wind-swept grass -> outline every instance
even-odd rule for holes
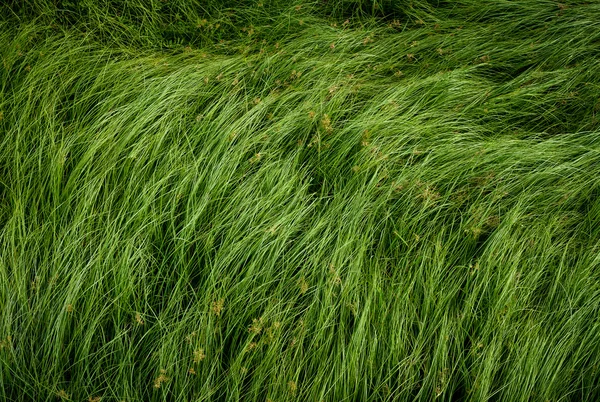
[[[178,0],[145,2],[115,1],[90,2],[10,1],[0,7],[0,362],[0,400],[181,401],[238,400],[250,401],[545,400],[594,400],[600,397],[600,29],[600,3],[572,1],[435,1],[243,2]]]

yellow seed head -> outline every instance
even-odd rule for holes
[[[187,335],[186,334],[185,341],[189,344],[190,344],[192,340],[196,335],[196,331],[194,331]]]
[[[162,384],[167,383],[165,382],[169,381],[169,377],[166,376],[166,372],[163,368],[162,370],[161,368],[159,376],[155,379],[154,384],[154,388],[157,388],[155,389],[161,388]]]
[[[261,160],[263,155],[259,152],[260,153],[255,154],[255,156],[250,159],[249,162],[252,164],[257,162]]]
[[[260,334],[263,328],[262,318],[258,319],[253,319],[253,323],[252,324],[249,328],[249,332],[250,332],[256,335]]]
[[[300,290],[300,294],[302,295],[306,293],[308,291],[309,287],[309,286],[307,282],[304,277],[301,277],[298,281],[298,286]]]
[[[135,320],[139,326],[144,325],[144,321],[140,313],[136,313],[135,318]]]
[[[324,114],[323,119],[322,117],[321,123],[326,132],[331,133],[333,130],[330,117],[329,118],[328,114]]]
[[[212,312],[217,316],[220,316],[224,307],[224,299],[222,298],[218,300],[213,302],[211,308]]]
[[[194,363],[198,363],[204,360],[206,356],[204,351],[205,350],[201,348],[193,351],[193,361]]]

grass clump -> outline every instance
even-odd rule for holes
[[[595,400],[599,395],[600,196],[599,5],[593,2],[520,0],[516,2],[435,1],[243,2],[182,0],[150,3],[117,0],[100,2],[5,2],[0,11],[0,400],[272,400]]]

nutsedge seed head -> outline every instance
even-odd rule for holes
[[[169,377],[166,376],[166,370],[162,369],[161,369],[158,377],[155,379],[154,384],[154,388],[159,389],[157,388],[161,388],[162,384],[167,383],[165,382],[169,381]]]
[[[220,316],[223,310],[224,306],[224,299],[222,298],[218,300],[213,302],[211,307],[211,311],[218,317]]]
[[[203,348],[199,348],[201,349],[194,350],[193,355],[193,361],[194,363],[198,363],[204,360],[206,356]]]
[[[308,283],[307,282],[304,277],[301,277],[297,282],[300,292],[301,295],[305,294],[308,291],[309,287]]]
[[[185,340],[189,345],[192,341],[192,337],[193,338],[195,337],[197,332],[195,331],[194,331],[189,334],[185,336]]]
[[[256,335],[260,334],[263,328],[262,318],[258,319],[253,319],[252,325],[249,328],[249,332],[250,332]]]
[[[141,326],[144,325],[144,321],[140,313],[138,311],[135,316],[135,320],[137,323],[137,324]]]
[[[326,132],[331,133],[333,130],[332,123],[331,125],[331,120],[328,114],[324,114],[322,119],[321,122],[322,125]]]

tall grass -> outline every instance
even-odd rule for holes
[[[600,397],[600,46],[600,3],[573,1],[341,1],[337,2],[125,1],[77,2],[34,0],[5,2],[0,11],[0,400],[181,401],[238,400],[250,401],[543,400],[594,400]]]

